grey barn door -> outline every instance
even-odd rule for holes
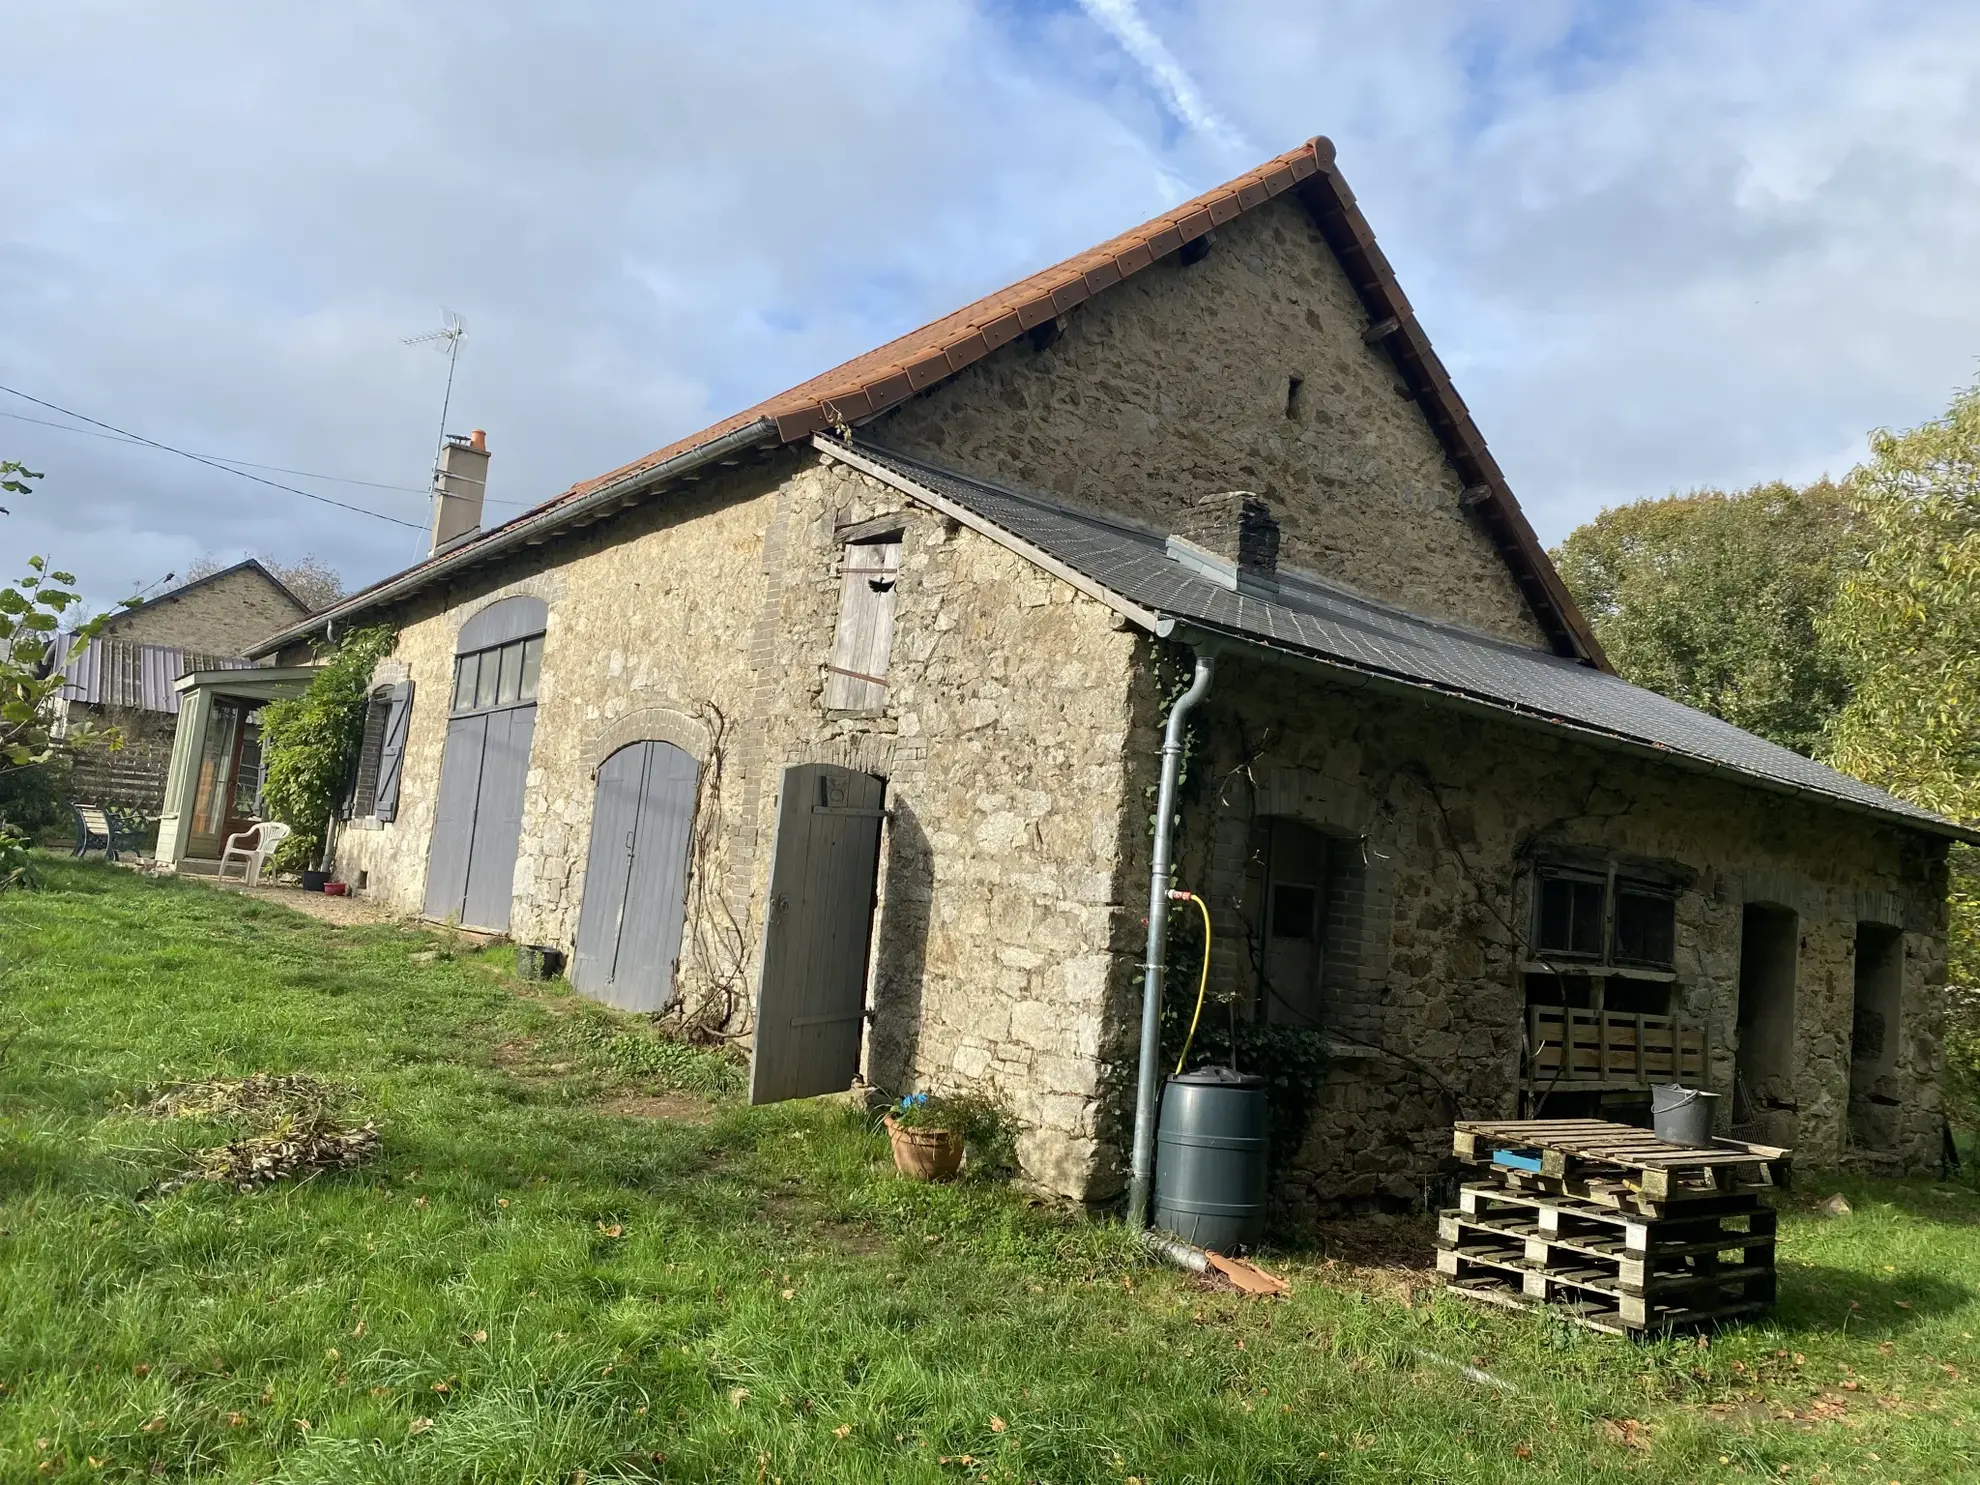
[[[519,841],[524,788],[536,709],[531,705],[451,719],[447,734],[429,856],[425,916],[494,932],[509,928],[513,877]]]
[[[635,1011],[662,1011],[672,1002],[684,921],[691,838],[699,779],[698,763],[682,749],[661,741],[643,741],[615,751],[599,768],[579,925],[570,976],[574,988],[614,1006]]]
[[[884,779],[838,767],[812,764],[785,769],[782,782],[764,938],[751,1077],[751,1102],[757,1104],[848,1089],[858,1069],[885,789]]]

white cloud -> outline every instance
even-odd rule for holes
[[[493,498],[533,503],[1138,221],[1315,132],[1329,133],[1390,258],[1543,536],[1555,539],[1602,504],[1683,486],[1839,471],[1871,425],[1919,422],[1973,375],[1980,346],[1980,37],[1966,0],[1760,0],[1633,7],[1575,0],[1483,9],[1460,0],[1086,0],[1022,7],[967,0],[539,5],[520,0],[378,0],[309,10],[226,0],[168,10],[136,0],[15,0],[8,8],[9,87],[0,97],[0,381],[191,449],[413,486],[428,469],[444,363],[399,343],[451,304],[469,320],[453,424],[490,430]],[[116,445],[0,419],[0,454],[49,471],[42,490],[0,521],[0,567],[40,548],[83,571],[101,600],[207,552],[318,553],[365,581],[417,556],[420,537]],[[421,497],[330,486],[327,492],[424,518]]]

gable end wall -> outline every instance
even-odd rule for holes
[[[1282,527],[1281,563],[1314,571],[1399,606],[1541,648],[1547,643],[1514,579],[1478,522],[1460,505],[1460,484],[1419,404],[1408,395],[1388,351],[1362,342],[1367,312],[1305,208],[1291,197],[1274,200],[1217,230],[1209,256],[1186,268],[1174,254],[1061,317],[1062,335],[1042,351],[1021,338],[869,426],[868,435],[881,445],[1076,505],[1122,513],[1164,532],[1179,530],[1187,504],[1208,494],[1248,488],[1266,497]],[[1296,375],[1302,384],[1289,416],[1288,380]]]

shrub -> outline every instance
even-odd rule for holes
[[[316,866],[324,855],[330,821],[346,790],[361,744],[372,674],[380,660],[393,648],[395,633],[383,626],[353,631],[327,656],[303,696],[270,702],[262,712],[263,808],[270,817],[290,826],[293,832],[274,857],[277,869],[298,870]]]

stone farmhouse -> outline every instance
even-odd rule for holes
[[[486,531],[472,474],[439,503],[431,558],[265,641],[262,656],[295,665],[329,632],[395,627],[334,869],[357,890],[406,910],[566,950],[576,989],[621,1007],[699,1017],[748,1043],[757,1101],[870,1086],[997,1089],[1021,1120],[1024,1169],[1039,1187],[1094,1201],[1121,1191],[1134,1078],[1158,753],[1181,680],[1206,676],[1177,805],[1175,882],[1209,903],[1217,1013],[1313,1031],[1328,1056],[1311,1128],[1282,1161],[1287,1215],[1421,1205],[1447,1151],[1451,1118],[1641,1108],[1648,1083],[1681,1078],[1727,1095],[1730,1124],[1818,1163],[1918,1168],[1938,1157],[1947,848],[1974,833],[1617,678],[1530,528],[1386,262],[1324,139],[1314,139],[1180,208]],[[1194,988],[1182,941],[1172,996]]]
[[[74,753],[70,792],[78,800],[158,815],[164,802],[169,759],[181,700],[174,683],[189,672],[248,667],[249,647],[306,616],[310,609],[259,561],[249,559],[180,585],[112,617],[101,634],[65,660],[55,719],[58,736],[78,722],[118,729],[124,741],[120,749],[86,748]],[[240,773],[249,802],[258,781],[258,740],[251,725],[238,733],[248,766]]]

